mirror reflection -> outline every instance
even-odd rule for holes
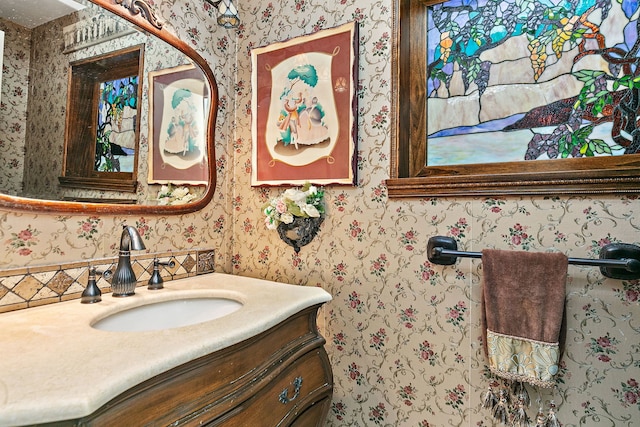
[[[93,171],[119,172],[133,172],[137,166],[134,161],[137,147],[137,142],[135,137],[137,104],[139,99],[138,92],[139,74],[134,74],[125,77],[101,82],[99,87],[98,120],[94,166]]]
[[[43,0],[0,0],[0,28],[4,37],[0,102],[0,190],[3,194],[37,199],[145,205],[190,203],[207,191],[206,185],[210,183],[206,131],[211,92],[204,74],[179,50],[87,0],[46,0],[50,5],[43,4]],[[108,74],[104,70],[127,69],[126,61],[114,62],[115,53],[139,49],[141,73]],[[126,89],[123,81],[126,77],[128,86],[132,78],[140,88],[135,95],[129,90],[112,90],[114,85]],[[89,64],[81,78],[72,79],[72,65]],[[18,11],[22,6],[27,11],[54,12],[46,18],[29,16]],[[179,151],[176,147],[179,140],[184,143]]]

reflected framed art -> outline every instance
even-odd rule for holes
[[[201,71],[192,65],[184,65],[149,73],[149,103],[150,107],[149,132],[149,183],[164,184],[180,184],[203,185],[208,183],[208,161],[205,141],[206,119],[205,113],[209,108],[209,94]]]

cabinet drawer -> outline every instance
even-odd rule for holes
[[[304,410],[304,412],[297,416],[291,425],[293,427],[324,426],[327,415],[330,409],[331,399],[331,395],[319,401],[313,403],[313,405]]]
[[[239,405],[236,409],[210,424],[212,426],[236,427],[257,426],[287,426],[294,425],[298,416],[304,412],[305,426],[320,426],[324,424],[324,418],[327,411],[315,410],[314,405],[325,408],[329,403],[332,392],[332,376],[328,358],[324,349],[320,348],[310,352],[300,358],[287,368],[266,387],[250,399]],[[318,414],[315,420],[313,414]]]
[[[199,427],[203,425],[245,426],[321,426],[329,410],[333,380],[329,361],[316,325],[318,305],[303,310],[283,322],[256,336],[227,348],[179,366],[135,386],[113,399],[91,415],[79,419],[49,424],[51,427],[72,426],[111,426],[130,425],[150,427],[160,426]],[[301,423],[294,422],[297,417]]]

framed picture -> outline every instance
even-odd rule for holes
[[[150,111],[149,130],[149,171],[148,182],[158,184],[178,184],[205,185],[208,181],[207,152],[205,144],[206,120],[205,112],[208,111],[209,97],[207,86],[202,73],[191,64],[149,73],[149,107]]]
[[[636,69],[640,63],[636,54],[639,4],[635,2],[616,2],[590,5],[553,0],[530,8],[524,3],[513,0],[492,0],[464,5],[457,1],[427,0],[399,0],[396,13],[394,55],[394,130],[391,179],[386,182],[391,197],[458,195],[615,193],[640,193],[640,107]]]
[[[319,185],[336,184],[355,184],[356,143],[357,139],[355,118],[356,102],[355,92],[357,77],[357,24],[353,22],[338,27],[252,50],[252,173],[251,182],[252,186],[277,185],[300,185],[308,181]]]

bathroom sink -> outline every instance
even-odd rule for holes
[[[231,299],[211,297],[201,297],[199,298],[188,298],[157,302],[139,306],[114,313],[92,324],[93,328],[106,331],[132,332],[162,330],[192,325],[216,319],[234,312],[242,307],[242,303]]]

